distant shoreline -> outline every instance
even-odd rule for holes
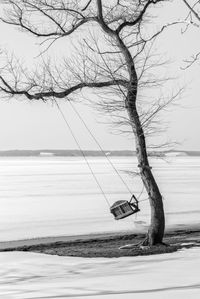
[[[37,150],[8,150],[0,151],[0,157],[49,157],[53,156],[58,157],[79,157],[83,156],[83,153],[79,150],[62,150],[41,149]],[[123,156],[131,157],[132,156],[136,156],[136,155],[135,151],[127,150],[106,150],[102,151],[88,150],[84,150],[84,156],[100,157],[107,156],[115,157],[118,156],[118,157]],[[200,151],[199,151],[172,150],[174,151],[155,151],[149,152],[149,156],[164,157],[185,156],[197,157],[200,156]]]

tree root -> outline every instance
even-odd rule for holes
[[[163,242],[157,243],[152,245],[151,243],[150,245],[148,238],[144,238],[146,239],[138,243],[134,244],[129,244],[119,247],[120,250],[128,250],[137,248],[140,249],[148,249],[153,247],[155,247],[153,248],[162,246],[169,247],[170,245]]]
[[[123,249],[127,250],[132,249],[139,247],[139,243],[135,244],[130,244],[124,245],[118,248],[121,250],[125,250]]]

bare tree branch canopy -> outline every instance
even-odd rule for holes
[[[67,56],[62,62],[43,58],[41,65],[33,71],[29,71],[13,58],[7,59],[7,63],[0,69],[0,90],[3,95],[10,97],[23,95],[30,100],[41,100],[45,101],[50,98],[64,98],[72,96],[83,89],[98,89],[98,94],[103,93],[104,110],[125,111],[128,116],[128,122],[134,134],[136,143],[136,150],[140,175],[148,195],[152,211],[151,223],[145,244],[150,245],[162,244],[165,222],[162,197],[149,164],[145,138],[146,128],[156,115],[168,102],[152,104],[148,111],[138,111],[138,92],[147,85],[153,87],[163,85],[163,79],[155,79],[150,70],[156,65],[162,65],[161,61],[153,61],[149,53],[152,44],[155,39],[167,26],[165,25],[155,31],[148,31],[147,28],[150,22],[150,11],[167,0],[114,0],[110,1],[102,0],[14,0],[6,0],[4,7],[4,13],[0,18],[2,22],[12,25],[40,39],[42,45],[48,44],[47,48],[60,39],[76,37],[77,42],[74,47],[69,60]],[[171,98],[177,98],[176,94]],[[42,53],[47,56],[46,52]]]
[[[18,1],[6,0],[5,14],[0,18],[3,22],[14,25],[25,31],[30,33],[35,36],[46,39],[42,43],[46,41],[51,43],[58,38],[63,38],[72,34],[79,29],[83,28],[83,30],[89,29],[86,23],[93,22],[94,26],[98,25],[113,39],[109,41],[109,51],[101,53],[100,49],[96,49],[96,54],[98,54],[98,63],[102,63],[102,55],[107,54],[110,50],[110,54],[116,54],[116,58],[113,64],[117,65],[116,61],[120,59],[120,65],[123,58],[121,57],[122,50],[128,66],[131,69],[133,63],[131,55],[127,49],[134,48],[136,57],[145,46],[147,42],[154,38],[155,34],[145,40],[142,36],[140,28],[147,9],[149,7],[163,1],[164,0],[150,1],[123,1],[113,1],[110,6],[104,5],[104,17],[103,14],[103,8],[102,1],[89,1],[86,5],[85,1],[50,1],[42,0],[43,1],[16,0]],[[71,86],[64,91],[62,85],[62,91],[58,91],[54,90],[52,84],[47,91],[41,90],[41,86],[37,86],[37,82],[31,82],[30,86],[27,81],[27,85],[26,89],[15,89],[10,82],[6,82],[6,78],[1,73],[1,80],[3,84],[2,90],[11,95],[18,95],[23,94],[29,99],[40,99],[48,98],[52,96],[62,98],[79,89],[86,87],[99,87],[108,86],[117,85],[125,86],[128,77],[128,73],[125,77],[118,76],[116,69],[114,72],[115,76],[112,75],[107,82],[104,78],[93,78],[98,76],[95,68],[95,75],[86,82],[85,77],[86,70],[81,78]],[[90,61],[90,69],[95,67],[97,61],[92,61],[88,54],[83,63],[85,69],[86,65],[85,61]],[[125,31],[126,26],[132,27],[130,34]],[[119,66],[118,71],[125,69],[125,64],[124,67]],[[87,46],[92,52],[93,50],[87,42]],[[37,91],[31,94],[32,89]],[[44,71],[47,71],[47,64]],[[15,86],[19,85],[15,81]],[[116,53],[116,47],[119,49]],[[68,76],[72,76],[69,72]],[[57,88],[61,84],[57,84]],[[93,72],[90,70],[90,75]]]

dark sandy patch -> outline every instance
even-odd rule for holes
[[[142,247],[135,247],[131,249],[119,249],[119,247],[129,244],[136,244],[140,242],[145,238],[145,234],[133,234],[127,233],[90,235],[84,236],[63,237],[53,238],[45,238],[42,242],[42,239],[35,239],[23,241],[10,242],[11,246],[8,244],[0,247],[0,251],[27,251],[55,255],[66,256],[89,257],[116,257],[129,256],[146,255],[167,253],[176,251],[183,248],[190,248],[196,246],[200,246],[200,228],[181,229],[166,233],[164,241],[168,246]]]

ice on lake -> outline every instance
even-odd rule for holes
[[[120,221],[115,221],[110,213],[109,208],[88,168],[87,164],[82,158],[56,157],[31,157],[23,158],[0,158],[0,241],[23,239],[36,237],[86,234],[90,233],[122,231],[126,230],[135,231],[141,230],[146,231],[149,221],[149,205],[145,191],[140,197],[140,213]],[[151,163],[153,170],[163,194],[167,227],[198,224],[200,217],[200,202],[199,198],[200,190],[200,157],[170,157],[165,161],[158,159],[152,158]],[[130,194],[106,159],[101,157],[89,158],[90,164],[108,198],[110,204],[119,199],[130,199]],[[135,157],[112,157],[110,159],[136,196],[140,195],[142,188],[140,180],[137,176],[130,176],[129,171],[137,171],[137,162]]]

